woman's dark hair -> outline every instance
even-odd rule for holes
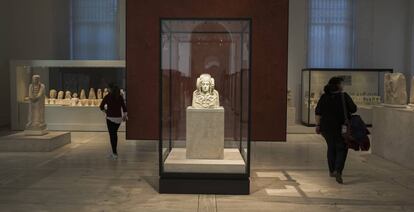
[[[340,90],[340,85],[344,80],[343,78],[339,77],[332,77],[329,81],[327,85],[324,88],[324,92],[327,93],[331,93],[336,92]]]
[[[114,83],[110,83],[109,86],[111,95],[116,98],[121,97],[121,95],[119,87]]]

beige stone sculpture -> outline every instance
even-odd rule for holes
[[[79,106],[79,100],[78,95],[79,94],[75,93],[72,95],[71,102],[71,106]]]
[[[102,89],[98,89],[97,92],[97,99],[103,99],[103,96]]]
[[[25,129],[25,135],[34,135],[39,136],[47,134],[47,129],[46,131],[47,126],[45,122],[44,111],[45,113],[45,85],[41,83],[39,75],[33,75],[32,82],[29,87],[29,105],[28,122]]]
[[[94,88],[90,88],[88,98],[89,99],[88,104],[89,106],[93,106],[95,105],[96,95]]]
[[[215,90],[215,85],[214,78],[210,77],[212,76],[208,74],[201,74],[199,78],[197,78],[196,87],[197,88],[193,93],[192,107],[195,108],[217,108],[220,106],[219,101],[219,94],[217,90]]]
[[[293,103],[292,100],[293,102],[292,92],[289,88],[288,90],[287,93],[287,106],[289,107],[293,107]]]
[[[58,94],[57,99],[64,99],[64,92],[63,91],[59,91]]]
[[[49,104],[54,104],[56,103],[57,91],[53,89],[52,88],[49,92]]]
[[[385,86],[384,91],[385,96],[384,101],[385,105],[396,106],[403,106],[407,105],[407,98],[406,83],[406,79],[404,75],[400,73],[386,73],[384,77],[384,82]]]
[[[99,106],[101,103],[103,98],[103,94],[101,89],[98,89],[97,92],[96,100],[94,100],[94,104],[95,106]]]
[[[414,77],[413,77],[411,82],[410,97],[410,105],[413,106],[414,106]]]
[[[61,105],[65,102],[63,100],[64,98],[64,92],[63,91],[59,91],[57,95],[57,100],[56,98],[55,104]]]
[[[84,89],[81,89],[80,96],[80,106],[86,106],[88,105],[88,101],[90,101],[86,98],[86,94]]]
[[[71,105],[71,101],[72,95],[70,91],[66,91],[65,94],[64,98],[62,102],[63,102],[63,105],[67,105],[67,106]]]
[[[63,99],[71,99],[72,97],[72,95],[70,91],[66,91],[65,94],[65,98]]]

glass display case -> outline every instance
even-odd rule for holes
[[[95,131],[106,131],[104,115],[98,108],[103,98],[108,92],[108,83],[116,83],[121,89],[125,88],[125,61],[62,61],[36,60],[34,61],[12,61],[11,66],[11,80],[12,130],[23,130],[27,120],[28,94],[28,89],[33,75],[39,75],[41,81],[45,86],[45,120],[48,126],[49,130],[54,130]],[[122,90],[123,94],[126,95],[126,91]],[[125,130],[123,125],[120,130]]]
[[[161,19],[160,24],[160,52],[161,56],[160,71],[160,129],[159,152],[160,192],[165,193],[243,194],[249,194],[250,156],[250,97],[251,19],[224,19],[220,20],[182,19]]]
[[[344,91],[347,92],[358,106],[358,113],[366,123],[368,125],[372,125],[372,106],[381,104],[383,102],[384,92],[384,75],[387,73],[392,73],[393,69],[304,69],[302,72],[302,81],[301,100],[302,115],[301,120],[304,125],[309,126],[315,126],[315,109],[320,97],[323,93],[324,87],[328,82],[331,77],[338,76],[344,78]]]

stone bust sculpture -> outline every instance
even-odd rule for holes
[[[72,98],[71,93],[70,91],[66,91],[65,94],[65,99],[71,99]]]
[[[48,102],[50,103],[48,104],[55,104],[57,95],[57,91],[53,89],[51,89],[49,93],[49,97],[50,97]]]
[[[57,91],[53,89],[51,89],[49,95],[51,100],[52,99],[56,99],[57,93]]]
[[[28,122],[26,126],[26,135],[44,135],[46,132],[46,125],[44,116],[45,108],[45,85],[41,83],[39,75],[33,75],[32,82],[29,86],[29,109]]]
[[[63,91],[59,91],[58,94],[57,100],[58,99],[64,99],[64,92]]]
[[[78,94],[77,93],[73,93],[71,100],[70,99],[71,106],[78,106],[79,101]]]
[[[97,99],[103,99],[103,96],[102,89],[98,89],[97,92]]]
[[[66,91],[65,94],[64,100],[61,102],[65,105],[71,105],[71,101],[72,95],[70,91]]]
[[[217,90],[215,90],[215,85],[214,78],[210,77],[212,76],[208,74],[201,74],[199,78],[197,78],[196,87],[197,89],[193,92],[192,107],[197,108],[216,108],[220,106],[219,103],[219,94]]]

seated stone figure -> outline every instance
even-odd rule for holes
[[[217,90],[215,90],[215,86],[214,79],[208,74],[201,74],[199,78],[197,80],[196,85],[197,91],[196,89],[193,93],[192,107],[197,108],[217,108],[220,106],[219,101],[219,94]]]

